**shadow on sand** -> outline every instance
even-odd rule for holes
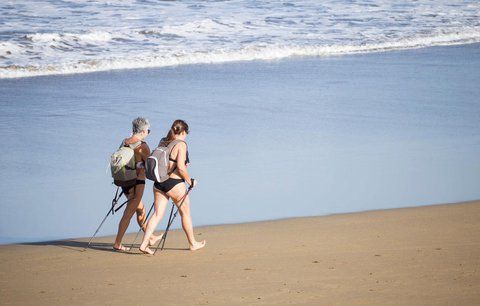
[[[71,239],[67,240],[51,241],[40,242],[26,243],[21,243],[21,245],[46,246],[54,246],[71,250],[73,251],[82,252],[89,250],[117,253],[122,253],[132,255],[144,255],[139,252],[139,248],[140,244],[125,244],[125,246],[130,247],[130,251],[118,251],[113,249],[113,243],[93,242],[88,246],[88,242],[86,241]],[[183,251],[188,251],[188,248],[174,248],[164,247],[163,251]],[[157,252],[157,255],[162,252],[162,250],[159,248]],[[152,249],[155,247],[151,247]]]

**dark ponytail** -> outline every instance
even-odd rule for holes
[[[174,121],[166,137],[165,136],[165,140],[167,143],[172,141],[173,139],[174,141],[174,136],[177,135],[181,134],[184,130],[188,135],[189,131],[189,127],[188,125],[185,121],[178,119]]]

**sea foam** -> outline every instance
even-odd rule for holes
[[[331,56],[358,53],[379,52],[444,45],[475,43],[480,42],[480,4],[476,1],[430,1],[426,0],[397,2],[382,1],[354,3],[347,1],[326,1],[321,4],[312,0],[290,2],[266,1],[255,3],[248,1],[195,3],[185,2],[160,3],[148,2],[103,2],[77,1],[68,4],[48,0],[41,6],[31,2],[21,0],[12,5],[0,7],[0,11],[5,17],[0,29],[0,78],[12,78],[56,74],[82,73],[107,70],[171,66],[176,65],[220,63],[234,61],[271,60],[299,56]]]

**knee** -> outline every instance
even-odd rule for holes
[[[159,209],[155,209],[153,212],[152,217],[158,218],[161,217],[161,211]]]
[[[188,215],[190,212],[188,205],[183,205],[179,208],[179,212],[181,216]]]
[[[138,204],[138,202],[139,204],[141,200],[141,196],[139,196],[135,194],[136,195],[134,195],[130,198],[129,202],[134,202]]]
[[[126,208],[124,212],[123,217],[127,217],[129,218],[133,217],[133,216],[135,213],[135,209],[130,209]]]

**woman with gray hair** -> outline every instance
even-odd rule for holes
[[[145,184],[145,174],[144,163],[150,154],[150,150],[147,144],[144,140],[150,133],[150,125],[148,119],[142,117],[138,117],[132,121],[132,136],[123,140],[123,146],[129,146],[134,149],[134,155],[136,166],[137,178],[134,185],[127,187],[122,187],[122,191],[129,200],[123,215],[120,221],[117,234],[113,248],[116,251],[127,251],[130,249],[122,245],[122,239],[129,225],[131,219],[136,212],[137,216],[137,221],[141,228],[145,231],[146,228],[145,223],[146,214],[145,213],[145,207],[141,200],[143,195]],[[149,244],[152,245],[162,237],[152,236],[149,241]]]

